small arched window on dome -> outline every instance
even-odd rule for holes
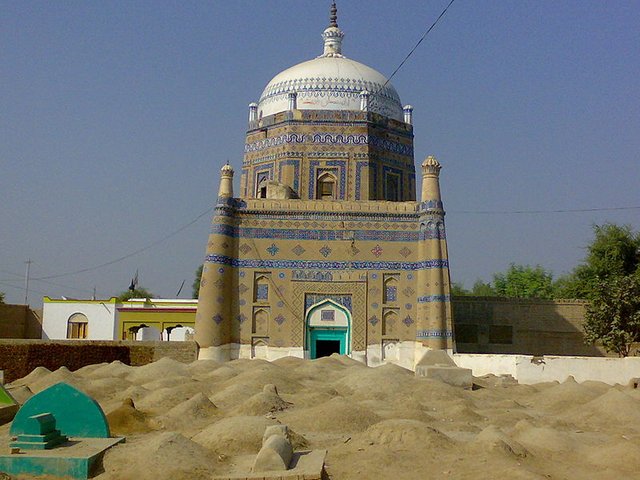
[[[267,183],[269,179],[269,172],[258,172],[256,179],[256,198],[267,198]]]
[[[326,172],[319,175],[317,182],[316,189],[316,199],[323,200],[335,200],[337,197],[337,186],[336,177],[330,173]]]

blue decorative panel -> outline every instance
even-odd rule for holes
[[[305,311],[309,309],[313,305],[317,304],[325,300],[330,299],[346,308],[352,313],[352,299],[351,295],[341,295],[319,294],[315,294],[309,293],[305,295]]]
[[[299,256],[305,252],[306,250],[299,244],[292,249],[292,250],[295,255]]]
[[[256,300],[268,300],[269,289],[269,285],[265,284],[260,284],[256,286]]]
[[[322,162],[315,160],[309,162],[309,174],[308,197],[312,199],[316,197],[315,191],[317,179],[317,174],[320,169],[321,172],[332,171],[339,180],[340,185],[339,190],[339,199],[345,199],[346,189],[346,160],[334,160]],[[337,168],[324,168],[326,167],[339,167]]]
[[[294,269],[305,270],[309,269],[318,270],[341,270],[352,269],[357,270],[361,269],[366,270],[408,270],[412,271],[422,269],[448,268],[448,261],[443,259],[426,260],[418,262],[376,261],[330,261],[308,260],[281,260],[259,259],[239,259],[217,254],[213,254],[205,256],[205,261],[209,263],[222,264],[242,268],[279,269]]]
[[[274,243],[266,249],[268,253],[272,256],[274,256],[279,252],[279,248]]]
[[[274,320],[278,325],[282,325],[286,320],[284,316],[280,314],[274,318]]]
[[[278,179],[282,182],[282,166],[293,165],[294,167],[294,173],[293,177],[294,181],[292,187],[296,192],[299,192],[300,170],[300,160],[296,159],[291,159],[287,160],[283,160],[278,163]]]
[[[453,332],[449,330],[418,330],[416,333],[416,338],[420,339],[423,338],[450,338],[453,336]]]
[[[335,310],[321,310],[321,321],[335,321]]]
[[[403,320],[403,323],[408,327],[415,322],[413,320],[411,317],[411,316],[407,315]]]
[[[429,295],[427,296],[422,296],[417,299],[418,303],[422,303],[443,302],[449,302],[450,300],[450,295]]]
[[[389,285],[385,286],[385,301],[388,302],[393,302],[397,301],[397,286],[393,285]]]
[[[283,272],[280,272],[278,275],[278,276],[280,279],[284,279],[286,276],[287,275]]]
[[[314,270],[307,271],[301,270],[294,270],[292,273],[292,279],[297,280],[317,281],[328,282],[333,281],[333,275],[329,272],[320,271]]]
[[[379,319],[375,315],[371,317],[370,316],[369,320],[368,320],[371,325],[374,326],[379,322]]]
[[[332,251],[332,250],[328,245],[324,245],[319,251],[325,258],[329,256]]]

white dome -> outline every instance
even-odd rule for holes
[[[288,110],[288,93],[293,92],[297,93],[297,108],[303,110],[361,110],[361,92],[366,91],[370,93],[368,110],[403,122],[403,111],[399,96],[394,88],[381,73],[359,62],[342,57],[320,57],[296,65],[276,75],[268,84],[261,95],[258,106],[258,116],[262,117]]]
[[[381,73],[361,63],[344,57],[341,50],[344,33],[337,27],[335,2],[332,6],[331,24],[322,34],[324,41],[324,53],[319,57],[296,65],[276,75],[266,86],[259,100],[258,113],[259,118],[289,110],[289,93],[296,93],[296,108],[303,110],[341,110],[362,111],[362,92],[368,92],[367,110],[398,120],[403,121],[403,108],[396,90]]]

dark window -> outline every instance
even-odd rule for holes
[[[498,344],[513,344],[513,337],[512,326],[502,325],[491,325],[489,328],[489,343]]]
[[[455,336],[456,342],[461,343],[478,343],[478,325],[468,324],[456,324],[455,327]]]
[[[387,174],[385,177],[385,200],[392,201],[400,201],[399,177],[394,174]]]

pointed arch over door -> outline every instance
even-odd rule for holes
[[[306,349],[309,353],[311,359],[329,355],[332,353],[347,354],[351,354],[351,329],[352,319],[351,314],[347,308],[330,299],[326,299],[312,306],[308,309],[305,317],[306,341]]]

